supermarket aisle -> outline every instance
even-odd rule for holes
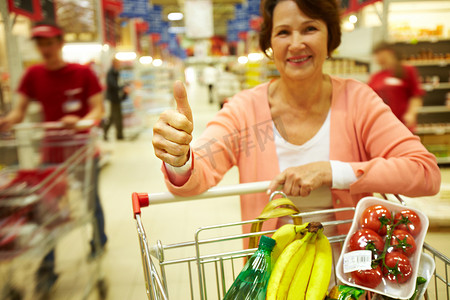
[[[151,143],[151,129],[141,135],[137,141],[117,142],[106,147],[114,148],[110,163],[103,168],[101,175],[101,195],[106,217],[107,232],[109,239],[106,255],[103,262],[104,272],[109,282],[109,299],[113,300],[134,299],[132,300],[146,299],[142,268],[136,229],[131,209],[131,192],[160,192],[166,190],[160,170],[161,163],[153,154],[153,149]],[[162,239],[164,243],[171,243],[192,240],[196,227],[240,220],[240,214],[238,198],[232,198],[200,201],[158,206],[143,210],[143,217],[147,232],[153,244],[157,239]],[[194,85],[189,88],[189,97],[194,112],[195,136],[202,132],[207,122],[217,110],[217,106],[210,106],[207,102],[207,92],[206,88]],[[237,175],[236,170],[232,170],[221,184],[228,184],[237,183]],[[57,299],[80,299],[73,293],[69,298],[54,298]],[[219,211],[216,200],[224,204]],[[156,116],[150,120],[150,128],[156,120]],[[94,292],[90,299],[97,299]],[[174,299],[181,299],[174,295]]]
[[[131,192],[158,192],[166,190],[160,170],[160,161],[154,157],[151,142],[151,129],[141,135],[137,141],[114,142],[107,146],[114,149],[110,164],[104,167],[101,174],[101,196],[105,210],[107,231],[109,242],[103,260],[103,270],[109,284],[109,300],[117,300],[130,299],[137,300],[146,299],[138,241],[134,221],[132,217],[130,198]],[[152,243],[161,238],[164,244],[193,240],[195,229],[201,226],[217,224],[240,220],[239,202],[237,197],[222,199],[194,201],[183,203],[161,205],[142,210],[145,227]],[[207,122],[217,110],[216,106],[210,106],[207,102],[207,88],[192,85],[189,91],[189,98],[194,112],[195,136],[202,132]],[[62,275],[53,299],[80,299],[83,292],[83,280],[73,275],[63,271]],[[450,234],[447,232],[429,233],[428,241],[448,256],[450,255]],[[57,251],[86,251],[84,244],[85,238],[80,234],[79,243],[62,244]],[[237,183],[237,170],[233,169],[227,175],[221,184],[230,184]],[[181,280],[186,278],[187,274],[177,270],[169,275],[175,284],[180,284]],[[72,270],[80,267],[61,260],[58,266],[62,270]],[[173,299],[187,299],[185,294],[172,294]],[[185,257],[193,254],[185,251],[181,251],[177,253]],[[94,300],[98,298],[96,293],[92,293],[89,299]],[[150,119],[150,126],[156,121],[156,116]],[[450,172],[443,177],[448,181]],[[74,237],[71,241],[78,239]]]

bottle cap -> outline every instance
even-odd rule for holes
[[[259,243],[259,247],[264,246],[269,249],[272,250],[276,243],[277,242],[273,239],[269,237],[265,236],[261,236],[260,242]]]

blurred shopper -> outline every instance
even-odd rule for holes
[[[104,137],[107,141],[107,136],[110,126],[114,124],[116,131],[116,136],[117,140],[124,140],[123,131],[123,124],[122,107],[121,103],[124,98],[123,93],[124,93],[123,88],[119,86],[119,79],[120,61],[116,59],[113,59],[112,64],[107,74],[106,83],[106,98],[110,103],[110,115],[104,127]]]
[[[240,83],[236,75],[231,72],[229,66],[226,66],[224,71],[220,72],[215,88],[216,92],[216,97],[219,102],[219,106],[222,108],[225,102],[240,91]]]
[[[46,22],[39,22],[31,30],[32,37],[43,60],[43,64],[39,64],[28,68],[23,76],[18,89],[18,97],[16,107],[5,117],[0,119],[0,130],[8,130],[15,124],[23,121],[29,104],[33,100],[40,102],[42,106],[44,121],[49,122],[60,121],[67,127],[73,127],[81,120],[89,120],[100,121],[103,116],[103,104],[102,89],[96,76],[89,67],[71,63],[66,63],[62,58],[62,49],[64,44],[63,35],[63,30],[55,24]],[[98,156],[94,160],[94,179],[93,177],[95,212],[96,221],[94,225],[94,236],[91,245],[91,256],[98,255],[102,251],[107,239],[104,230],[104,217],[98,193]],[[54,271],[54,249],[45,258],[37,274],[39,284],[38,288],[43,292],[47,292],[58,278]],[[96,249],[94,241],[99,241],[102,249]]]
[[[382,70],[372,75],[368,83],[390,108],[397,118],[405,124],[409,129],[413,131],[417,122],[417,118],[418,112],[423,102],[421,97],[425,94],[421,88],[416,69],[412,66],[402,64],[401,55],[393,46],[384,42],[376,46],[373,51],[374,57]]]
[[[269,53],[280,73],[280,78],[239,93],[221,109],[200,137],[191,145],[194,120],[185,89],[179,81],[174,85],[174,97],[177,103],[177,109],[163,112],[154,127],[153,143],[156,155],[164,162],[162,168],[168,189],[174,194],[186,196],[199,194],[216,185],[230,168],[238,166],[240,183],[272,180],[267,193],[281,188],[302,212],[329,208],[354,207],[361,198],[373,192],[401,194],[413,197],[436,194],[440,186],[440,172],[434,156],[428,152],[416,137],[404,126],[371,88],[355,80],[338,78],[324,74],[322,68],[325,61],[341,43],[340,11],[336,0],[264,0],[262,4],[263,22],[260,34],[260,47],[264,53]],[[258,217],[270,197],[264,193],[241,196],[241,213],[243,220],[251,220]],[[340,212],[330,217],[341,219],[353,218],[352,212]],[[272,220],[268,225],[273,228],[275,224]]]
[[[218,75],[218,70],[212,65],[214,64],[211,64],[207,66],[203,69],[202,79],[203,77],[203,83],[208,86],[209,94],[209,103],[212,104],[214,100],[214,85],[216,84]]]

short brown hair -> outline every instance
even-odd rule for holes
[[[329,55],[341,44],[341,24],[339,7],[336,0],[291,0],[296,3],[300,10],[312,19],[322,20],[326,23],[328,32],[328,41],[327,46]],[[271,46],[271,39],[273,23],[273,13],[276,6],[281,2],[286,0],[264,0],[261,4],[261,10],[263,18],[263,22],[259,36],[259,42],[261,50],[267,55],[267,51]]]

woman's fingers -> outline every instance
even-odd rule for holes
[[[185,132],[189,134],[191,134],[193,130],[193,123],[184,115],[176,111],[172,110],[168,110],[168,111],[163,112],[160,117],[161,121],[178,130],[184,131]]]
[[[154,147],[163,150],[169,154],[173,155],[174,156],[182,156],[186,155],[189,151],[189,144],[181,144],[173,142],[167,139],[164,139],[158,136],[154,136],[153,143]]]
[[[269,194],[274,191],[277,190],[280,185],[283,185],[283,191],[290,196],[299,196],[306,197],[314,190],[324,185],[332,187],[332,172],[330,162],[315,162],[310,164],[289,168],[287,169],[275,177],[270,184],[267,193]]]
[[[271,181],[271,182],[267,191],[267,194],[270,194],[278,189],[279,186],[284,184],[285,180],[285,173],[283,172],[279,174]]]
[[[287,173],[285,176],[285,178],[286,178],[282,189],[284,193],[288,195],[292,195],[293,190],[297,183],[296,184],[295,179],[293,175],[288,172]]]
[[[179,130],[163,122],[159,122],[153,127],[154,134],[153,138],[156,139],[160,138],[166,140],[182,145],[189,145],[192,140],[192,135],[185,132],[186,131]]]
[[[155,148],[155,155],[160,159],[166,163],[175,167],[179,167],[184,166],[187,160],[186,156],[176,156],[168,153],[161,149],[157,148]]]
[[[156,156],[165,162],[176,167],[183,166],[188,159],[189,145],[192,140],[193,124],[192,110],[191,109],[187,98],[187,94],[184,85],[179,81],[174,83],[173,94],[177,105],[176,110],[170,110],[163,112],[153,129],[153,140],[152,140]]]

